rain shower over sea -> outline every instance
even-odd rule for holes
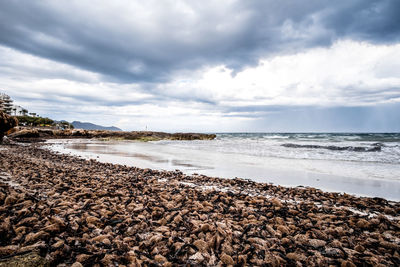
[[[52,150],[64,153],[69,153],[86,158],[92,158],[104,162],[116,163],[139,167],[166,170],[173,170],[178,169],[188,174],[201,174],[225,178],[242,178],[260,182],[293,187],[298,186],[313,187],[328,191],[342,192],[360,196],[381,197],[391,200],[400,200],[400,133],[220,133],[215,140],[175,141],[168,140],[149,142],[121,141],[107,141],[80,139],[68,140],[48,140],[49,146]]]

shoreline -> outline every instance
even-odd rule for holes
[[[346,162],[341,161],[272,157],[264,156],[260,157],[246,154],[221,152],[216,149],[211,149],[213,141],[206,141],[200,146],[211,146],[207,149],[194,148],[179,145],[174,142],[160,143],[156,142],[114,141],[107,142],[83,139],[72,139],[56,140],[52,139],[46,142],[51,150],[67,154],[71,154],[88,159],[94,159],[103,162],[161,170],[173,170],[178,169],[189,175],[196,173],[208,176],[232,179],[239,177],[249,179],[258,182],[270,183],[287,187],[307,186],[317,188],[329,192],[344,192],[358,196],[373,197],[379,197],[395,201],[400,201],[400,183],[394,173],[400,169],[394,165],[382,166],[385,164],[371,164],[367,167],[364,163]],[[363,176],[370,175],[374,171],[385,178]],[[359,168],[360,163],[363,167]]]
[[[204,265],[260,265],[265,263],[273,266],[303,264],[337,265],[348,266],[367,264],[400,265],[400,202],[390,201],[380,198],[357,197],[346,194],[326,192],[313,188],[289,188],[239,179],[223,179],[198,175],[186,175],[179,171],[159,171],[100,162],[52,152],[36,144],[7,146],[0,150],[0,174],[1,234],[0,259],[23,252],[36,251],[42,256],[46,255],[52,265],[73,263],[77,261],[83,264],[156,264],[168,266],[189,264]]]

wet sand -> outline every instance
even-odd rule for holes
[[[66,140],[48,140],[49,148],[55,151],[79,156],[89,159],[95,159],[99,161],[138,167],[162,170],[172,170],[179,169],[184,173],[190,175],[194,173],[224,178],[230,178],[240,177],[259,182],[266,182],[288,187],[305,186],[314,187],[326,191],[353,194],[357,196],[379,197],[400,202],[400,169],[398,165],[390,164],[367,163],[347,161],[335,161],[300,159],[265,157],[205,150],[197,150],[189,148],[177,147],[173,145],[165,145],[155,142],[107,141],[80,139]]]
[[[221,266],[225,265],[314,266],[336,265],[341,266],[400,266],[400,203],[378,198],[364,198],[341,194],[324,192],[311,188],[289,188],[239,179],[221,179],[198,175],[186,175],[179,171],[159,171],[106,163],[58,154],[42,148],[37,143],[24,146],[5,146],[0,153],[0,258],[4,258],[35,251],[53,265],[139,266],[144,265],[162,266],[185,265]]]

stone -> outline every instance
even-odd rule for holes
[[[200,253],[202,252],[198,252],[189,257],[189,260],[195,261],[196,263],[200,263],[204,261],[204,258],[202,254]]]
[[[358,252],[362,253],[366,250],[365,249],[362,245],[357,245],[354,247],[354,251],[355,250]]]
[[[40,231],[36,233],[29,233],[25,238],[25,243],[33,243],[37,241],[38,240],[43,239],[47,239],[49,236],[48,232]]]
[[[234,263],[234,262],[231,256],[224,253],[223,253],[220,258],[223,263],[227,265],[233,265]]]
[[[193,244],[201,251],[205,251],[209,248],[208,247],[207,241],[206,243],[204,240],[198,239],[200,240],[196,240]]]
[[[344,257],[344,253],[340,249],[336,248],[326,248],[324,252],[324,255],[332,258],[342,258]]]
[[[352,262],[348,260],[343,261],[341,263],[341,267],[356,267],[356,265]]]
[[[286,257],[292,260],[299,261],[304,261],[306,258],[307,257],[301,254],[295,253],[289,253],[285,255],[287,256]]]
[[[365,229],[369,228],[370,225],[369,222],[364,219],[359,219],[356,224],[357,227],[361,229]]]
[[[100,235],[98,236],[97,236],[91,239],[92,242],[104,242],[102,241],[109,238],[109,235]]]
[[[86,261],[90,258],[90,255],[86,254],[80,254],[76,257],[76,261],[80,263],[82,263]]]
[[[156,262],[161,263],[167,262],[168,261],[164,256],[160,255],[156,255],[154,258]]]
[[[283,234],[288,235],[289,233],[289,228],[285,226],[281,225],[280,224],[277,228],[277,230],[278,230]]]
[[[309,239],[307,243],[311,246],[315,248],[319,248],[324,246],[326,245],[326,241],[317,239]]]

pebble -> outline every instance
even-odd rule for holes
[[[324,246],[326,245],[326,241],[322,240],[314,239],[309,239],[307,243],[311,246],[315,248],[319,248]]]
[[[233,265],[234,263],[234,262],[231,256],[224,253],[221,256],[221,260],[224,264],[229,265]]]
[[[306,258],[306,256],[301,254],[295,253],[289,253],[285,255],[287,256],[286,257],[292,260],[299,261],[304,261]]]
[[[200,251],[206,251],[208,247],[207,241],[206,243],[204,240],[199,239],[199,240],[194,241],[193,245],[194,244]]]

